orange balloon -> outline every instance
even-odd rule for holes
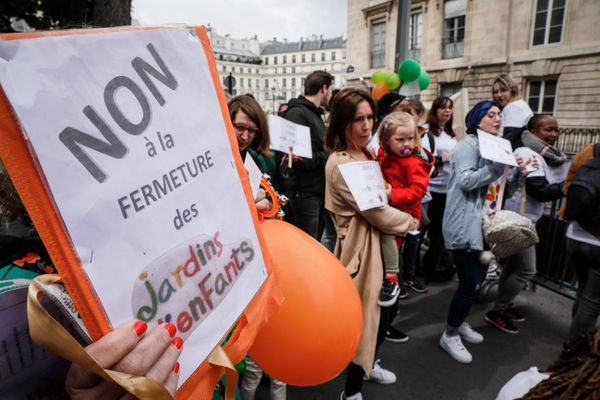
[[[350,277],[338,259],[317,241],[296,227],[279,220],[265,220],[261,225],[276,277],[285,298],[284,302],[258,334],[249,352],[257,364],[270,376],[295,386],[314,386],[331,380],[345,369],[355,354],[362,331],[362,309],[359,294]]]
[[[376,100],[378,100],[390,91],[386,86],[384,82],[382,82],[375,85],[372,90],[372,97]]]

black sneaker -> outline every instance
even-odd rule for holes
[[[414,291],[418,293],[426,293],[428,290],[426,286],[420,282],[418,278],[414,275],[403,279],[403,284]]]
[[[383,307],[388,307],[394,305],[398,297],[400,292],[400,288],[397,282],[393,282],[387,279],[384,279],[380,293],[378,304]]]
[[[390,327],[386,334],[385,340],[395,343],[405,343],[409,340],[409,336],[407,335],[403,332],[391,326]]]
[[[503,314],[506,318],[513,322],[524,322],[526,319],[524,315],[518,312],[515,308],[511,306],[504,311]]]
[[[503,331],[508,333],[515,334],[519,332],[518,328],[507,318],[500,312],[496,310],[490,310],[485,316],[485,320],[499,329]]]
[[[405,285],[400,285],[400,293],[398,297],[398,298],[402,300],[410,298],[410,294],[403,286]]]

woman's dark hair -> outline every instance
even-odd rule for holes
[[[600,399],[600,330],[596,329],[595,331],[582,335],[571,345],[566,345],[558,360],[546,370],[552,375],[530,389],[520,400],[549,399],[570,399],[574,400],[595,399]]]
[[[264,113],[260,106],[253,97],[246,95],[240,95],[231,99],[228,104],[230,118],[232,122],[239,111],[243,112],[253,121],[260,133],[256,135],[249,147],[261,154],[265,156],[271,156],[272,154],[269,150],[270,140],[268,123]]]
[[[427,118],[427,123],[429,127],[429,131],[435,136],[439,136],[441,133],[441,127],[437,115],[437,110],[444,107],[449,104],[453,108],[453,101],[449,97],[445,96],[440,96],[433,101],[432,105]],[[453,112],[449,120],[444,126],[444,130],[449,136],[453,138],[456,136],[454,132],[452,127],[453,123]]]
[[[326,134],[326,146],[330,152],[345,150],[348,145],[345,138],[345,132],[347,127],[353,122],[358,104],[364,101],[368,102],[375,116],[377,110],[375,102],[367,92],[361,89],[353,88],[347,88],[340,91],[336,96],[332,105],[329,119],[329,123]]]
[[[527,130],[531,132],[537,128],[542,120],[545,118],[549,117],[554,118],[552,115],[548,114],[534,114],[530,119],[527,124]]]

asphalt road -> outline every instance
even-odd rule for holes
[[[471,365],[464,365],[455,361],[440,348],[438,342],[444,326],[450,299],[457,283],[453,280],[447,284],[432,286],[427,294],[411,293],[411,298],[400,302],[400,314],[393,323],[411,337],[405,344],[384,343],[380,350],[379,357],[383,366],[397,374],[398,382],[387,386],[366,381],[362,393],[365,400],[397,399],[452,400],[478,400],[495,399],[499,389],[516,373],[537,365],[542,370],[558,356],[570,322],[570,308],[573,301],[538,286],[535,291],[525,290],[517,299],[517,306],[526,315],[527,321],[518,324],[520,332],[516,334],[507,334],[485,322],[484,315],[491,305],[475,305],[467,321],[486,338],[480,345],[466,344],[475,359]],[[335,379],[315,387],[288,387],[288,400],[337,400],[343,388],[345,372]],[[268,400],[268,382],[263,381],[257,393],[256,400]]]

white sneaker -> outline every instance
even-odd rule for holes
[[[459,334],[463,340],[473,344],[479,344],[484,341],[484,337],[479,333],[472,329],[469,323],[463,322],[458,330]]]
[[[460,335],[448,336],[445,331],[444,332],[440,339],[439,343],[442,348],[453,358],[458,362],[468,364],[472,362],[472,357],[468,350],[464,346],[461,340]]]
[[[345,396],[345,394],[343,391],[340,396],[340,400],[363,400],[363,398],[361,392],[356,393],[356,394],[349,397]]]
[[[395,383],[397,379],[394,373],[381,367],[379,358],[375,363],[370,375],[368,378],[365,374],[364,380],[369,381],[373,381],[380,384],[391,384]]]

